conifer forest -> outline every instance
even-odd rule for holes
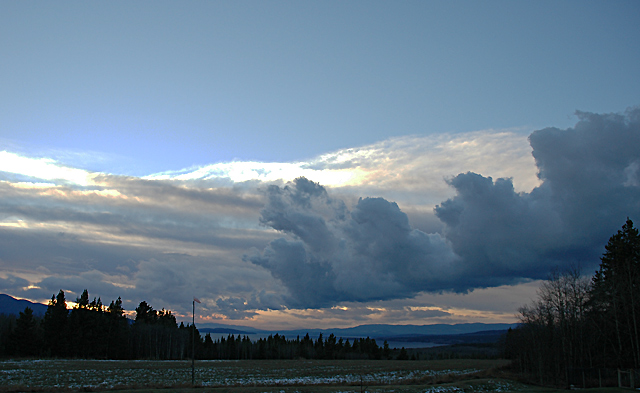
[[[135,318],[132,322],[125,315],[120,297],[105,307],[99,298],[90,302],[87,289],[76,301],[76,306],[69,311],[62,289],[50,302],[43,318],[36,317],[28,307],[16,318],[2,316],[2,340],[0,344],[0,354],[4,356],[100,359],[151,359],[156,360],[191,359],[194,347],[196,359],[374,359],[389,358],[391,353],[388,345],[378,346],[375,339],[359,338],[348,340],[338,339],[332,334],[325,338],[321,335],[315,340],[306,335],[302,338],[288,339],[278,334],[252,341],[248,336],[234,335],[213,340],[208,332],[203,338],[195,326],[177,322],[175,316],[162,308],[159,312],[143,300],[135,310]]]

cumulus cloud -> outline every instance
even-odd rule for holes
[[[436,208],[436,214],[445,224],[444,234],[451,243],[454,251],[471,267],[474,262],[477,272],[487,268],[495,277],[521,276],[527,278],[543,278],[550,267],[569,263],[590,266],[597,262],[609,237],[622,225],[627,217],[640,218],[640,188],[631,180],[633,169],[640,157],[640,108],[634,108],[623,114],[605,114],[577,113],[580,120],[574,128],[563,130],[548,128],[531,133],[530,140],[542,184],[529,193],[515,193],[509,179],[496,180],[472,173],[460,174],[449,182],[458,194]]]
[[[304,178],[299,178],[284,187],[272,186],[267,189],[267,203],[262,212],[262,223],[291,236],[273,240],[263,252],[246,256],[245,259],[268,270],[288,288],[287,306],[300,308],[325,307],[344,301],[368,301],[411,296],[430,286],[431,290],[456,289],[449,277],[456,257],[439,234],[426,234],[410,227],[407,216],[399,209],[398,205],[380,198],[362,198],[350,212],[342,201],[331,198],[322,186]]]
[[[640,205],[639,109],[633,109],[624,114],[603,115],[580,113],[576,126],[566,130],[550,128],[533,132],[528,138],[521,132],[485,131],[467,134],[396,138],[371,145],[334,152],[304,162],[289,164],[233,163],[143,178],[127,177],[76,170],[47,159],[28,159],[5,151],[0,171],[0,285],[6,294],[45,301],[62,288],[73,298],[86,289],[106,302],[121,296],[130,311],[142,300],[186,316],[192,295],[202,299],[201,314],[214,318],[240,319],[294,316],[311,320],[396,321],[407,323],[419,316],[444,322],[460,316],[461,303],[473,303],[459,294],[472,290],[488,294],[510,285],[544,277],[549,268],[570,262],[596,266],[606,239],[620,227],[627,216],[638,220]],[[505,321],[508,304],[481,310]],[[460,303],[450,310],[437,303],[445,298]]]
[[[260,253],[249,255],[244,258],[266,269],[288,289],[287,306],[299,308],[324,307],[347,301],[363,302],[411,297],[421,292],[461,292],[544,278],[553,267],[571,263],[592,267],[596,265],[607,239],[626,218],[640,216],[640,189],[635,181],[636,167],[640,157],[640,109],[632,109],[623,115],[578,113],[580,120],[573,129],[563,130],[549,128],[534,132],[530,138],[541,184],[529,192],[517,192],[510,178],[497,179],[470,172],[460,174],[447,181],[457,194],[435,207],[435,213],[444,225],[442,233],[427,233],[411,228],[407,217],[396,204],[381,198],[361,198],[350,211],[343,201],[331,197],[325,188],[303,177],[282,187],[272,186],[267,189],[267,203],[261,214],[261,222],[286,235],[273,241]]]

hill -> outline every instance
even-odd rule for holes
[[[33,303],[29,301],[16,299],[8,295],[4,294],[0,294],[0,314],[13,315],[19,316],[19,312],[23,312],[26,307],[30,307],[33,311],[35,316],[44,316],[48,306],[40,303]]]
[[[455,337],[463,341],[471,340],[482,341],[484,336],[497,336],[503,333],[511,327],[515,328],[516,324],[500,324],[467,323],[463,324],[402,325],[376,324],[361,325],[347,328],[311,329],[279,330],[260,330],[246,326],[214,324],[197,324],[200,332],[240,334],[254,334],[264,336],[277,333],[286,337],[302,337],[308,333],[315,340],[321,333],[325,337],[333,333],[336,337],[348,338],[367,337],[378,339],[386,339],[391,341],[434,342],[430,339],[451,342]],[[459,337],[464,335],[470,335],[464,339]],[[486,337],[483,339],[492,340],[494,339]]]
[[[230,328],[225,328],[222,327],[218,328],[197,328],[201,335],[202,334],[210,333],[211,334],[220,334],[241,335],[248,335],[255,334],[255,332],[252,332]]]
[[[408,342],[412,343],[419,342],[426,342],[441,345],[475,344],[486,344],[498,342],[507,331],[506,329],[504,330],[498,330],[480,331],[471,333],[457,334],[414,335],[402,335],[398,336],[378,337],[381,339],[398,342]]]

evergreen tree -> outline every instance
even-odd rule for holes
[[[15,326],[16,317],[11,314],[0,314],[0,356],[6,356],[11,354],[13,349],[12,342],[13,344],[12,336]]]
[[[336,352],[337,350],[337,341],[335,335],[331,333],[325,342],[325,358],[328,359],[335,359],[337,354]]]
[[[120,297],[115,301],[112,301],[105,311],[106,323],[106,357],[110,359],[122,359],[128,357],[127,352],[127,345],[129,338],[129,325],[122,306],[122,301]]]
[[[11,335],[12,351],[15,356],[37,356],[41,347],[40,341],[40,335],[38,329],[38,322],[33,315],[33,310],[27,306],[24,311],[19,313],[19,317],[16,321],[16,327],[14,331]]]
[[[89,302],[89,296],[88,291],[86,288],[80,297],[76,299],[76,305],[71,311],[68,318],[69,330],[73,338],[70,343],[70,356],[75,356],[85,358],[100,358],[106,356],[107,346],[110,338],[107,336],[109,332],[108,325],[101,299],[94,297],[93,301]]]
[[[397,360],[407,360],[409,359],[407,351],[405,348],[406,347],[401,347],[400,351],[397,357]]]
[[[308,359],[314,358],[315,356],[314,344],[308,333],[306,333],[302,340],[300,340],[298,353],[299,351],[299,356]]]
[[[152,308],[146,301],[142,301],[139,305],[135,310],[136,312],[135,323],[139,324],[141,323],[152,324],[156,322],[158,316],[157,311]]]
[[[614,358],[618,360],[616,367],[640,367],[640,237],[638,229],[634,228],[632,220],[628,218],[622,229],[609,239],[608,243],[605,247],[606,251],[601,258],[600,268],[593,277],[592,304],[595,312],[591,315],[600,322],[599,331],[610,332],[608,342]]]
[[[76,302],[77,306],[75,307],[82,309],[87,309],[89,306],[89,299],[88,290],[86,289],[85,288],[82,294],[79,298],[76,298]]]
[[[202,351],[203,349],[203,355],[202,353],[204,359],[215,359],[215,344],[212,339],[210,333],[206,333],[205,336]]]
[[[314,348],[315,355],[314,359],[324,359],[325,357],[325,348],[324,344],[323,335],[324,334],[320,333],[318,338],[315,343]]]
[[[383,351],[382,355],[384,359],[390,359],[391,357],[391,350],[387,341],[386,339],[383,344]]]
[[[88,291],[86,288],[80,297],[76,299],[76,306],[70,311],[68,321],[69,330],[73,339],[70,342],[69,355],[85,358],[88,358],[92,356],[87,352],[91,349],[92,344],[91,339],[92,327],[90,323],[89,308],[89,298]]]
[[[132,330],[134,357],[141,358],[164,359],[183,358],[187,353],[191,355],[191,342],[192,332],[184,333],[178,328],[175,316],[170,311],[163,309],[159,312],[155,310],[146,301],[142,301],[136,309],[136,315]],[[197,344],[201,344],[201,340],[196,337]],[[188,337],[189,343],[184,342]],[[196,350],[196,354],[198,354],[199,346]]]
[[[67,329],[68,321],[68,313],[64,291],[60,290],[57,296],[53,296],[48,305],[48,308],[45,314],[43,325],[45,346],[49,351],[51,356],[58,357],[63,357],[68,355],[69,337]]]

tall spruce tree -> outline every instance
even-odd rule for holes
[[[40,337],[38,329],[38,322],[34,316],[32,308],[26,307],[24,311],[19,313],[19,317],[16,321],[16,327],[11,335],[12,351],[15,356],[37,356],[41,347],[40,342]]]
[[[158,318],[157,311],[145,301],[142,301],[139,305],[135,310],[136,311],[135,324],[152,324],[156,322]]]
[[[89,302],[88,290],[86,288],[80,297],[76,299],[76,305],[71,311],[68,318],[69,330],[73,338],[70,343],[70,350],[69,355],[85,358],[105,357],[108,340],[107,336],[108,332],[107,320],[101,300],[94,297],[93,301]]]
[[[632,220],[628,218],[622,229],[609,239],[605,252],[601,258],[601,264],[593,279],[593,289],[591,295],[594,312],[593,314],[599,325],[599,331],[609,332],[607,341],[611,354],[607,357],[609,361],[614,360],[618,363],[610,366],[640,368],[640,237],[638,229],[634,228]]]
[[[60,290],[57,296],[53,296],[48,305],[48,308],[45,314],[43,325],[45,346],[49,351],[51,356],[58,357],[63,357],[68,355],[69,339],[67,328],[68,322],[68,313],[64,291]]]
[[[107,308],[105,313],[106,321],[106,328],[107,332],[106,337],[106,358],[121,359],[126,357],[128,350],[127,345],[129,337],[129,326],[122,304],[120,296],[117,300],[111,302]]]

